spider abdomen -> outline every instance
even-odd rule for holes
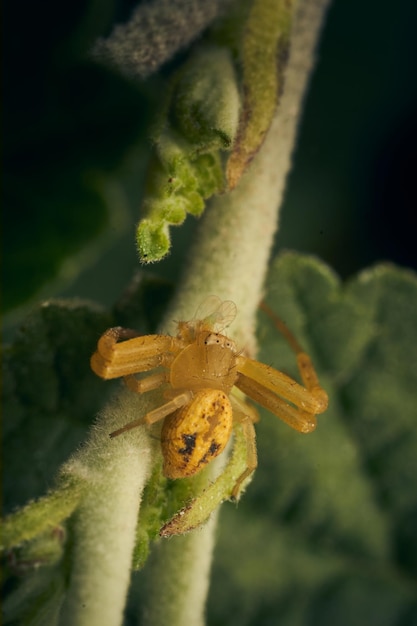
[[[163,472],[166,477],[173,479],[182,478],[196,474],[223,451],[231,435],[233,422],[233,415],[231,403],[226,393],[217,389],[203,389],[196,393],[190,403],[176,411],[165,419],[161,434],[161,443],[164,462],[163,467]]]

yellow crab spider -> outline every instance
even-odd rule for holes
[[[161,433],[164,476],[173,479],[184,478],[197,473],[224,450],[231,435],[234,422],[242,424],[247,444],[246,468],[233,487],[232,497],[236,498],[243,482],[257,467],[257,456],[254,423],[258,420],[255,408],[232,393],[234,387],[300,432],[307,433],[316,428],[316,415],[325,411],[328,405],[328,396],[321,386],[311,360],[282,321],[263,303],[261,307],[271,316],[295,353],[303,385],[274,368],[243,355],[230,338],[220,332],[234,320],[237,306],[231,301],[223,301],[212,295],[190,322],[178,321],[176,337],[158,334],[140,336],[136,331],[119,327],[110,328],[99,339],[96,351],[91,358],[91,369],[103,379],[123,378],[129,389],[140,394],[163,386],[166,402],[140,418],[111,433],[113,438],[135,427],[164,420]],[[138,380],[135,374],[158,370]]]

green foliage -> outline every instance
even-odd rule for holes
[[[282,624],[342,624],[346,626],[412,624],[417,614],[415,583],[417,575],[416,493],[417,457],[416,415],[417,391],[417,326],[414,319],[417,308],[417,279],[413,273],[385,264],[366,270],[344,285],[325,265],[310,257],[287,253],[276,259],[269,276],[266,302],[288,325],[313,360],[330,400],[328,411],[319,417],[315,433],[301,436],[264,411],[257,427],[259,466],[254,479],[237,511],[224,507],[209,610],[209,623],[258,624],[269,615],[279,616]],[[260,311],[259,318],[260,360],[297,377],[294,355],[269,319]],[[224,575],[231,582],[225,590]]]
[[[145,216],[138,225],[137,244],[142,262],[158,261],[167,254],[170,248],[169,225],[181,225],[189,213],[198,217],[204,209],[205,199],[224,188],[224,177],[220,151],[231,146],[237,129],[239,109],[239,96],[231,58],[228,49],[210,46],[197,51],[173,79],[170,89],[170,99],[165,104],[153,136],[154,153],[148,174],[148,184],[142,209]]]
[[[233,189],[261,146],[275,114],[279,96],[283,90],[284,73],[288,56],[293,8],[293,2],[278,2],[274,0],[254,0],[251,4],[240,42],[239,57],[242,68],[242,81],[243,103],[237,139],[227,165],[228,186]]]
[[[148,175],[148,186],[142,208],[144,215],[137,228],[137,245],[142,262],[155,262],[166,256],[170,248],[169,225],[181,225],[189,213],[198,217],[203,211],[206,199],[228,187],[233,189],[260,148],[271,123],[283,85],[283,76],[288,56],[290,26],[293,8],[291,3],[264,2],[252,1],[244,8],[243,17],[232,10],[223,23],[213,30],[212,39],[227,46],[201,46],[173,78],[170,91],[170,100],[165,103],[153,140],[155,148]],[[231,150],[224,176],[220,150]],[[235,63],[240,67],[241,78],[239,87],[235,75]],[[240,112],[239,89],[243,98],[243,106]],[[229,37],[235,28],[234,37]]]
[[[5,504],[8,510],[18,504],[23,505],[28,499],[42,495],[65,458],[81,441],[106,392],[89,368],[89,359],[99,334],[111,324],[112,317],[90,304],[82,302],[49,301],[33,312],[23,324],[12,345],[4,350],[3,406],[4,410],[3,431],[6,444],[2,461],[8,469],[4,483]],[[26,452],[22,456],[22,442]]]
[[[235,458],[230,461],[226,473],[210,484],[210,475],[208,466],[196,476],[189,477],[181,480],[167,480],[162,474],[162,465],[161,461],[155,464],[155,468],[144,490],[140,516],[137,527],[135,547],[133,557],[133,569],[138,570],[144,566],[152,548],[152,544],[163,538],[187,533],[191,530],[202,527],[221,502],[230,498],[231,487],[235,483],[230,475],[233,470],[239,475],[243,470],[238,467],[242,465],[242,448],[245,452],[245,442],[240,433],[240,439],[236,448]]]
[[[135,549],[133,553],[132,566],[134,570],[140,570],[144,565],[149,555],[151,543],[157,540],[159,536],[159,531],[162,525],[167,506],[167,480],[162,475],[162,463],[157,463],[151,476],[145,488],[143,498],[143,503],[136,531]]]
[[[101,333],[109,327],[118,324],[135,328],[146,334],[155,330],[171,293],[171,286],[165,281],[139,272],[110,313],[89,302],[68,300],[52,300],[38,307],[26,318],[12,343],[3,351],[3,430],[4,444],[3,461],[8,470],[4,477],[3,487],[5,511],[9,511],[18,505],[23,505],[29,500],[43,495],[63,462],[82,440],[94,417],[108,396],[111,384],[106,385],[90,370],[89,361]],[[23,445],[25,450],[25,456],[21,452]]]
[[[45,535],[49,539],[54,532],[57,536],[60,525],[68,519],[79,503],[85,487],[82,481],[60,480],[55,490],[49,492],[46,496],[30,502],[10,516],[3,522],[2,535],[0,546],[1,550],[9,550],[18,547],[24,556],[22,560],[30,563],[37,562],[49,564],[54,560],[55,555],[53,551],[45,551]],[[49,548],[50,541],[47,544]]]

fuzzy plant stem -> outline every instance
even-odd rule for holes
[[[139,398],[123,388],[106,407],[91,431],[89,440],[66,464],[62,470],[63,475],[77,477],[87,482],[88,486],[72,521],[69,541],[73,543],[69,584],[64,604],[61,611],[60,626],[117,626],[122,623],[124,609],[130,578],[132,555],[135,539],[135,532],[142,493],[150,473],[155,450],[155,444],[146,429],[140,428],[133,430],[130,436],[111,440],[109,434],[124,421],[137,415],[138,408],[145,411],[151,409],[151,399]]]
[[[239,345],[251,354],[256,354],[255,327],[256,313],[261,297],[271,249],[278,224],[279,209],[289,168],[304,94],[314,61],[314,52],[328,0],[303,0],[298,5],[291,42],[291,49],[283,93],[277,113],[264,144],[247,173],[233,192],[216,198],[210,204],[202,220],[183,280],[162,327],[165,331],[176,332],[172,320],[189,320],[207,295],[215,294],[222,299],[232,299],[238,307],[238,317],[227,332]],[[179,626],[184,624],[203,625],[206,596],[209,584],[211,553],[215,544],[216,515],[205,527],[181,537],[174,537],[160,545],[153,556],[149,573],[147,601],[144,611],[144,625],[149,626]]]
[[[125,75],[138,78],[143,78],[158,70],[165,62],[169,60],[180,50],[184,48],[197,38],[206,27],[230,4],[232,0],[213,0],[209,2],[198,0],[152,0],[146,3],[140,3],[126,24],[116,26],[113,31],[107,39],[98,39],[92,51],[93,56],[112,65]]]
[[[143,626],[177,626],[187,624],[195,626],[204,626],[204,608],[208,592],[211,564],[215,541],[215,531],[217,523],[217,512],[215,512],[203,528],[191,532],[184,536],[174,537],[159,544],[152,555],[147,572],[146,591],[146,605],[141,609]]]

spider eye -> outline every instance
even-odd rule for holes
[[[205,345],[216,345],[229,350],[236,351],[236,347],[233,341],[222,335],[217,333],[210,333],[205,337],[204,342]]]
[[[206,338],[204,342],[206,346],[207,345],[219,344],[221,343],[221,339],[220,338],[217,334],[213,333],[210,333]]]

